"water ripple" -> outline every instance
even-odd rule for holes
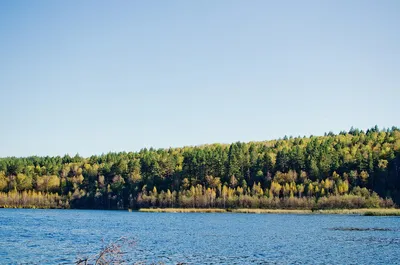
[[[134,246],[126,249],[125,259],[132,263],[141,262],[145,264],[161,262],[168,264],[301,264],[396,264],[400,255],[400,218],[379,218],[358,216],[332,215],[259,215],[227,214],[145,213],[117,211],[47,210],[0,209],[0,264],[72,264],[79,257],[86,257],[98,253],[104,246],[122,236],[135,240]]]

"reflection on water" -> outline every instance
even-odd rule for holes
[[[123,211],[46,210],[0,209],[0,264],[72,264],[79,257],[86,257],[96,254],[106,244],[123,236],[135,241],[134,246],[129,248],[125,258],[133,262],[176,264],[182,262],[189,264],[396,264],[400,255],[400,217],[376,217],[333,215],[259,215],[199,213],[143,213]]]

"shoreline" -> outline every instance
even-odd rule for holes
[[[327,214],[350,215],[373,216],[400,216],[400,209],[392,208],[370,208],[348,209],[330,209],[318,210],[296,209],[250,209],[245,208],[233,209],[209,208],[142,208],[136,211],[140,212],[153,213],[236,213],[259,214]]]
[[[216,208],[160,208],[120,209],[86,209],[78,208],[74,209],[68,208],[51,208],[29,207],[0,207],[0,209],[20,209],[43,210],[74,210],[115,211],[141,212],[144,213],[231,213],[254,214],[285,214],[308,215],[328,214],[333,215],[347,215],[370,216],[400,216],[400,208],[366,208],[344,209],[316,209],[312,210],[308,209],[267,209],[245,208],[230,209]]]

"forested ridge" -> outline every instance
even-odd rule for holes
[[[291,209],[384,207],[393,206],[393,201],[400,203],[400,130],[394,126],[390,129],[380,130],[376,127],[364,131],[354,128],[336,135],[331,132],[322,136],[300,137],[284,137],[283,139],[259,142],[223,144],[213,144],[200,146],[163,149],[143,149],[138,152],[111,153],[85,158],[78,156],[30,157],[18,158],[14,157],[0,158],[0,207],[80,208],[119,209],[149,207],[252,208],[287,208]]]

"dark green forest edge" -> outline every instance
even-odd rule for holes
[[[366,131],[351,128],[349,132],[342,132],[337,135],[330,132],[324,136],[298,137],[286,137],[282,139],[262,142],[223,144],[215,144],[192,147],[161,149],[143,149],[138,152],[111,153],[85,158],[78,156],[32,157],[18,158],[12,157],[0,158],[0,207],[41,208],[130,209],[155,207],[168,208],[223,208],[227,209],[244,208],[289,209],[385,208],[400,203],[400,129],[393,127],[382,131],[375,127]]]

